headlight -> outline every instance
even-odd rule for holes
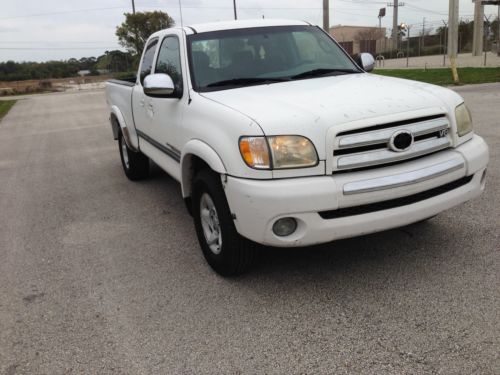
[[[288,135],[282,136],[258,137],[241,137],[239,144],[240,152],[246,164],[253,168],[260,169],[280,169],[310,167],[317,165],[318,159],[315,147],[310,140],[302,136]]]
[[[318,163],[318,159],[316,151],[312,143],[307,138],[299,136],[274,136],[268,138],[272,155],[272,160],[273,168],[277,169],[288,168],[307,167],[314,166]]]
[[[463,136],[471,132],[473,128],[471,115],[470,112],[464,103],[463,103],[455,108],[455,116],[456,118],[458,135]]]

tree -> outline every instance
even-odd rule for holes
[[[141,54],[145,43],[149,36],[153,33],[160,30],[174,26],[176,22],[167,13],[159,11],[155,11],[151,12],[136,12],[135,14],[129,13],[124,14],[126,18],[124,22],[116,28],[116,34],[119,40],[119,43],[133,54],[137,55]]]
[[[106,51],[104,55],[98,57],[95,67],[98,69],[111,71],[114,72],[126,72],[131,70],[133,59],[129,52],[123,52],[119,50],[113,50],[111,51]]]

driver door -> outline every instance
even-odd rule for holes
[[[149,134],[151,131],[152,123],[152,119],[147,110],[146,102],[148,101],[148,97],[144,94],[143,83],[146,76],[152,73],[154,58],[158,46],[159,38],[154,38],[148,42],[143,54],[136,84],[133,89],[132,98],[132,103],[133,115],[136,129],[140,138],[138,143],[141,143],[141,134]]]
[[[187,104],[187,95],[184,88],[183,75],[181,60],[181,40],[179,35],[175,34],[167,34],[161,41],[154,69],[155,74],[161,73],[170,75],[175,87],[173,94],[167,96],[155,97],[147,97],[146,102],[146,112],[151,118],[151,127],[149,136],[159,143],[166,155],[178,162],[180,161],[181,147],[178,135],[181,130],[183,114],[185,108]]]

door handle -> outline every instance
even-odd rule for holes
[[[139,103],[141,107],[144,107],[145,103],[145,100],[143,99],[141,99]]]

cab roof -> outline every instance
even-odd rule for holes
[[[303,21],[280,19],[257,19],[253,20],[237,20],[216,22],[185,25],[182,27],[175,27],[172,29],[181,29],[188,35],[206,32],[248,28],[261,27],[284,26],[294,26],[311,25],[309,22]],[[168,28],[155,33],[151,36],[158,36],[164,34]]]
[[[307,22],[303,21],[288,20],[282,19],[257,19],[253,20],[237,20],[207,23],[188,25],[184,27],[186,33],[200,33],[205,32],[226,30],[247,28],[260,27],[285,26],[306,25],[311,25]]]

